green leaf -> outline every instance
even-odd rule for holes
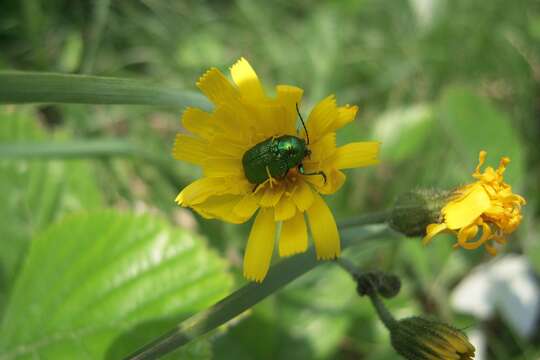
[[[23,269],[19,276],[0,328],[0,357],[37,356],[45,358],[120,358],[180,320],[215,302],[230,290],[232,279],[226,270],[224,261],[207,249],[203,239],[183,229],[173,228],[159,218],[116,213],[111,210],[70,217],[51,227],[34,240]]]
[[[83,209],[96,209],[104,203],[91,164],[87,161],[69,161],[65,162],[53,161],[0,160],[0,207],[0,262],[0,315],[4,306],[5,300],[32,235],[63,214]],[[37,123],[30,112],[21,110],[9,111],[0,106],[0,147],[8,141],[15,146],[32,141],[41,141],[49,136],[37,126]]]
[[[16,72],[0,72],[0,103],[74,103],[97,104],[121,104],[154,105],[174,108],[178,109],[187,106],[193,106],[208,109],[210,104],[202,95],[189,91],[174,89],[164,88],[138,80],[91,76],[50,73]]]
[[[486,150],[488,154],[487,164],[496,168],[502,156],[508,156],[512,160],[505,173],[505,179],[517,189],[521,188],[524,178],[525,161],[522,145],[517,131],[514,127],[512,119],[492,105],[490,101],[473,93],[466,88],[454,86],[447,88],[439,104],[438,114],[442,122],[443,129],[449,136],[451,143],[451,151],[457,154],[463,170],[468,174],[472,172],[477,163],[479,150]]]

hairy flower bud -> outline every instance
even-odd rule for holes
[[[366,272],[354,277],[357,283],[357,293],[361,296],[377,294],[377,293],[385,298],[391,298],[397,295],[401,288],[401,283],[400,278],[392,274],[388,274],[383,272],[376,271],[374,272]]]
[[[474,359],[475,349],[463,332],[451,326],[441,322],[421,317],[411,317],[397,321],[390,329],[392,345],[397,352],[407,359],[414,360],[430,360],[441,359],[470,360]]]
[[[422,189],[418,189],[405,193],[398,197],[394,205],[389,221],[389,225],[395,230],[408,236],[424,236],[426,233],[426,226],[432,223],[439,222],[441,215],[441,210],[446,203],[451,192],[446,191]]]

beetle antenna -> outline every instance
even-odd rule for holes
[[[308,146],[310,142],[309,140],[309,137],[308,132],[302,117],[299,111],[298,104],[297,102],[296,105],[296,109],[301,121],[305,131],[307,142]]]

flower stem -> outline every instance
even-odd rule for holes
[[[394,327],[397,322],[393,315],[390,313],[378,294],[375,292],[368,295],[370,298],[372,304],[375,309],[378,316],[385,326],[389,331]]]
[[[340,229],[344,229],[352,227],[365,225],[372,224],[377,224],[386,223],[391,213],[388,209],[383,211],[369,213],[343,220],[338,222],[338,226]]]

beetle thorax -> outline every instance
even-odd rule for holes
[[[295,167],[302,162],[302,160],[308,155],[308,150],[305,142],[303,139],[293,136],[282,136],[278,138],[277,149],[281,158],[286,161],[289,168]]]

